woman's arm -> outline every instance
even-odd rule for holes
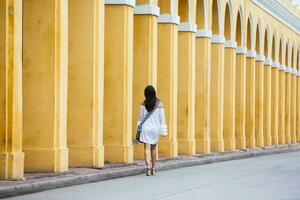
[[[140,125],[143,119],[143,114],[144,116],[143,110],[143,106],[141,105],[139,109],[139,115],[137,125],[138,127]]]
[[[167,135],[168,129],[167,131],[167,126],[165,120],[165,118],[164,109],[162,105],[161,106],[159,109],[159,115],[160,123],[161,131],[160,129],[161,135],[165,135],[163,136]]]

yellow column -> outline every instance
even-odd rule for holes
[[[224,150],[228,151],[232,151],[235,150],[236,146],[235,135],[236,131],[235,122],[235,98],[236,76],[236,51],[237,43],[234,41],[227,41],[225,42],[224,65],[224,109],[223,114],[224,114],[223,118],[224,122]]]
[[[285,106],[285,66],[280,66],[279,71],[279,87],[278,85],[279,90],[279,94],[278,105],[279,109],[278,122],[278,136],[279,144],[285,144]]]
[[[210,153],[210,84],[211,62],[211,38],[212,34],[210,30],[206,29],[198,30],[196,34],[196,75],[195,79],[196,83],[195,88],[195,121],[196,149],[196,153]]]
[[[236,129],[236,148],[239,149],[245,149],[246,147],[246,138],[245,134],[246,120],[246,57],[247,49],[244,47],[239,47],[237,48],[236,57],[236,88],[236,96],[235,100],[236,110],[235,121]]]
[[[272,145],[278,145],[278,103],[279,98],[278,94],[279,90],[279,67],[280,67],[278,62],[277,61],[273,63],[271,71],[272,76],[271,79],[271,129],[272,141]]]
[[[299,106],[300,98],[300,72],[298,68],[297,74],[297,78],[296,82],[297,88],[297,107],[296,111],[297,109],[296,120],[296,124],[297,124],[296,128],[297,142],[300,143],[300,104]]]
[[[178,36],[178,32],[179,16],[172,14],[162,14],[158,19],[158,52],[157,77],[158,75],[157,87],[160,100],[163,102],[168,130],[168,135],[160,139],[159,148],[159,154],[163,156],[172,157],[176,157],[178,154],[177,129],[177,68]]]
[[[178,105],[177,109],[178,114],[177,116],[178,138],[178,148],[179,154],[184,154],[191,155],[195,153],[195,39],[196,25],[189,23],[182,23],[179,25],[178,42]]]
[[[284,96],[285,100],[285,142],[286,144],[290,144],[291,142],[291,129],[290,125],[291,113],[290,106],[291,108],[291,75],[292,69],[289,67],[287,67],[285,71],[285,92]]]
[[[134,56],[133,63],[133,108],[133,119],[132,123],[133,131],[133,137],[135,137],[136,130],[138,117],[138,112],[140,105],[144,99],[144,89],[147,85],[152,84],[156,89],[157,83],[157,17],[159,14],[159,8],[155,5],[137,5],[134,9],[134,37],[133,39],[134,43],[133,52]],[[139,144],[134,146],[134,159],[144,159],[144,154],[143,145]],[[147,3],[146,1],[141,3]]]
[[[0,179],[23,179],[24,163],[24,155],[22,152],[22,1],[16,0],[2,0],[0,3],[0,70],[0,93],[1,91],[0,100],[1,104],[0,121]]]
[[[210,124],[211,130],[211,151],[216,152],[220,152],[224,151],[223,128],[223,117],[224,95],[223,85],[224,83],[224,45],[225,41],[224,36],[218,35],[213,35],[212,39],[211,50],[211,55],[213,55],[211,61],[211,101],[210,108],[211,126]]]
[[[41,1],[35,0],[27,0],[23,2],[23,65],[23,115],[23,142],[25,157],[25,171],[32,172],[42,171],[57,172],[67,171],[68,167],[68,150],[66,146],[67,105],[67,90],[68,68],[68,1],[58,0],[45,0]]]
[[[134,2],[119,0],[120,1],[112,0],[111,1],[105,0],[105,7],[105,60],[104,83],[104,134],[105,156],[105,160],[109,162],[118,162],[133,163],[132,131],[132,87],[133,59],[133,10]]]
[[[263,110],[264,94],[264,61],[265,59],[263,55],[257,55],[255,66],[256,66],[255,73],[255,131],[256,147],[263,147],[264,145],[264,132],[263,134],[264,128],[264,114]]]
[[[291,129],[292,143],[297,143],[296,128],[296,116],[297,112],[296,107],[297,109],[297,101],[296,97],[297,91],[297,87],[296,83],[297,77],[297,71],[294,67],[292,70],[291,77],[292,81],[291,79]]]
[[[246,64],[246,147],[249,148],[255,148],[255,64],[256,52],[254,51],[248,51],[246,57],[247,55]]]
[[[104,5],[102,0],[69,0],[69,33],[69,45],[68,98],[68,115],[67,128],[69,155],[69,162],[70,166],[101,167],[104,163],[103,132],[103,102],[104,62]]]
[[[263,124],[264,146],[269,146],[272,144],[271,127],[271,106],[272,106],[271,102],[272,90],[271,86],[272,80],[272,60],[269,58],[268,57],[265,61],[264,66],[264,90],[263,113]]]

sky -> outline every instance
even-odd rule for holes
[[[292,3],[294,3],[298,5],[298,8],[300,8],[300,0],[292,0]]]

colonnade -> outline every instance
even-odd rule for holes
[[[64,172],[70,167],[101,167],[106,163],[131,163],[136,159],[143,159],[143,145],[132,146],[132,139],[135,135],[138,109],[143,99],[143,88],[150,83],[157,88],[158,95],[164,105],[168,127],[168,135],[160,140],[158,147],[159,155],[165,157],[175,157],[183,155],[203,154],[300,142],[300,107],[298,103],[300,96],[300,30],[291,26],[284,19],[280,20],[262,6],[258,0],[83,0],[1,0],[0,5],[0,66],[1,72],[0,155],[0,179],[22,179],[25,172]],[[298,15],[295,20],[300,20]]]

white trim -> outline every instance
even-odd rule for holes
[[[216,44],[224,44],[225,42],[225,37],[222,35],[212,35],[212,39],[211,43]]]
[[[292,74],[295,75],[297,75],[297,71],[294,67],[292,70]]]
[[[236,49],[237,47],[237,42],[232,40],[226,40],[225,43],[225,48],[231,48]]]
[[[286,67],[285,65],[280,65],[279,70],[281,71],[285,71]]]
[[[199,29],[198,31],[197,29],[196,36],[196,37],[211,38],[212,38],[212,31],[208,29]]]
[[[300,71],[298,71],[297,74],[298,77],[300,77]]]
[[[158,6],[154,5],[138,5],[136,6],[135,6],[134,10],[134,14],[137,15],[150,15],[159,16],[160,14],[160,8]]]
[[[251,2],[255,4],[275,18],[294,31],[299,35],[300,35],[300,18],[283,5],[280,1],[276,0],[267,0],[269,1],[263,0],[251,0]]]
[[[258,54],[256,57],[256,61],[260,62],[264,62],[265,60],[265,56],[261,54]]]
[[[272,67],[275,68],[280,68],[280,63],[277,61],[273,62],[273,63]]]
[[[293,72],[291,67],[287,67],[285,70],[286,73],[292,73]]]
[[[264,64],[264,65],[271,66],[272,66],[273,62],[272,59],[268,58],[266,58]]]
[[[105,5],[129,5],[127,6],[135,7],[136,2],[134,1],[136,0],[105,0]]]
[[[180,17],[178,15],[172,14],[161,14],[158,18],[158,23],[164,23],[177,24],[177,26],[180,22]]]
[[[249,58],[256,58],[256,51],[252,51],[250,50],[248,51],[247,52],[246,57]]]
[[[238,46],[236,52],[238,54],[247,54],[247,48],[243,46]]]
[[[178,26],[178,31],[181,32],[192,32],[196,33],[197,31],[197,25],[193,23],[185,22],[184,23],[180,23]]]

